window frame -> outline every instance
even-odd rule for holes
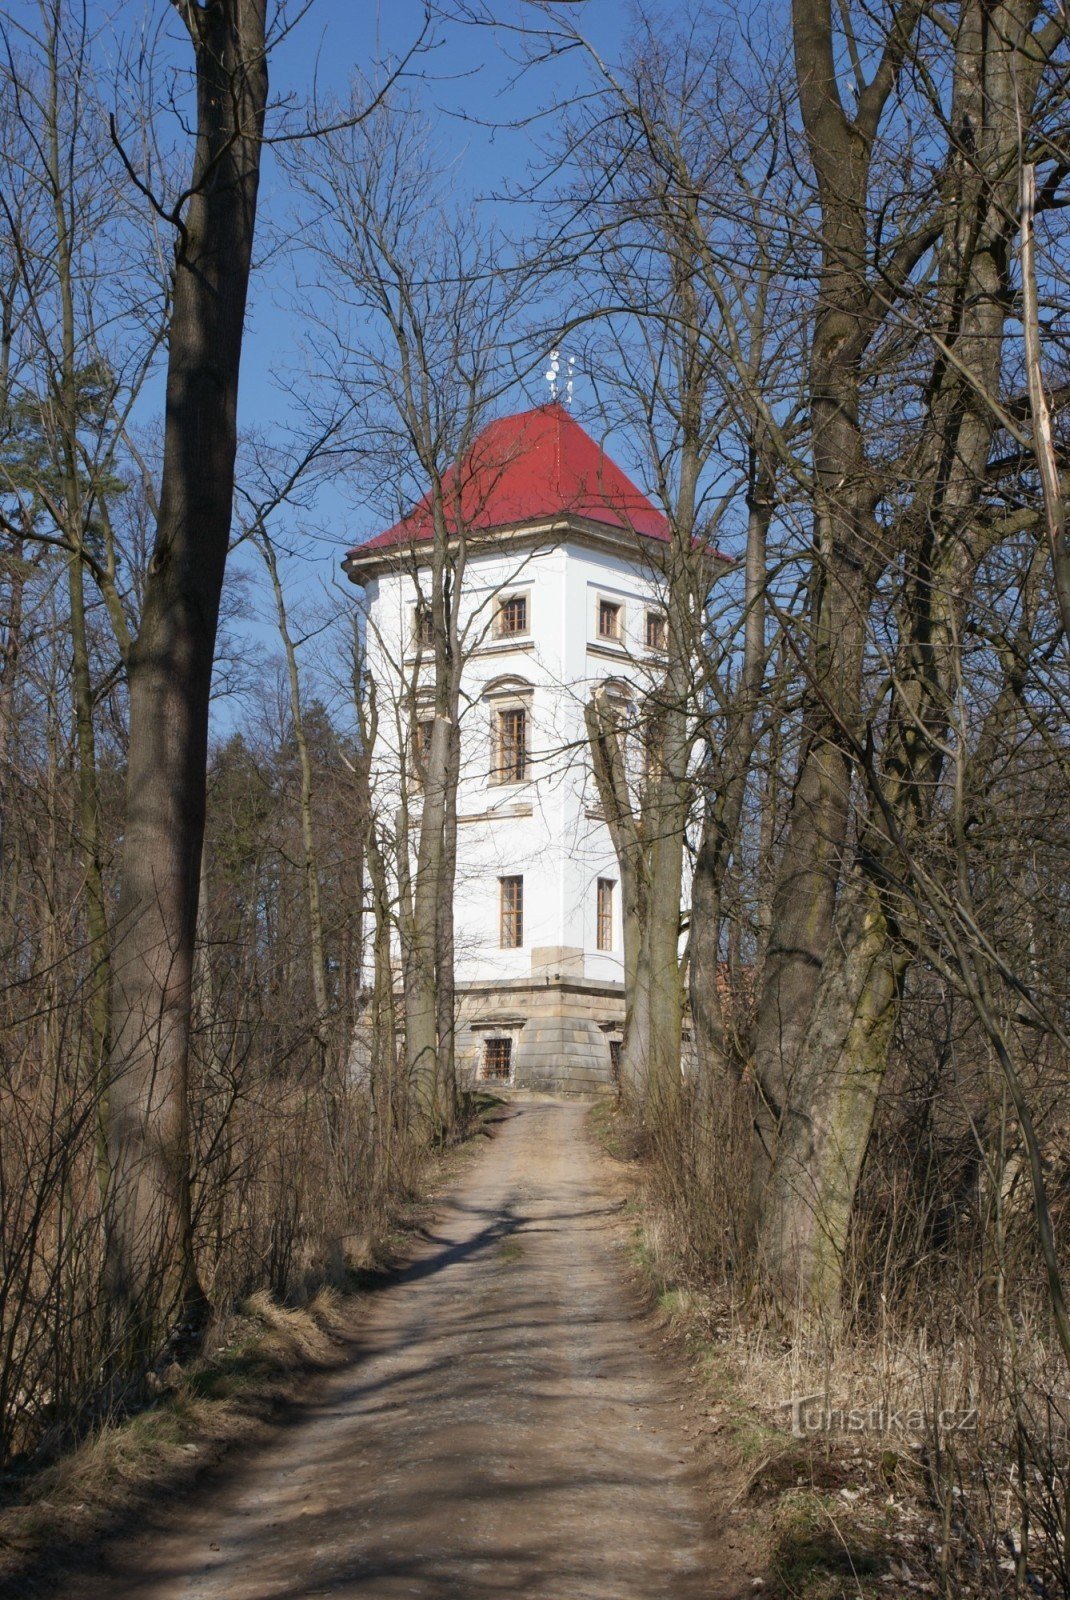
[[[499,877],[499,949],[522,949],[524,945],[524,920],[525,916],[524,895],[524,874],[504,874]],[[514,897],[510,903],[510,893]]]
[[[596,598],[595,617],[595,636],[598,643],[622,644],[625,636],[626,611],[624,602],[609,595],[598,594]],[[604,609],[612,610],[615,626],[612,632],[603,631],[602,623]]]
[[[667,647],[668,622],[665,610],[655,607],[647,607],[645,614],[645,643],[648,650],[658,653],[664,653]],[[651,623],[655,625],[655,638],[651,638]]]
[[[511,1081],[513,1070],[512,1052],[514,1040],[509,1036],[494,1035],[483,1039],[483,1059],[480,1065],[480,1081],[506,1083]]]
[[[435,718],[434,714],[422,715],[418,714],[411,725],[409,742],[411,773],[414,785],[418,791],[423,789],[426,764],[433,738]],[[429,730],[425,739],[422,734],[424,729]]]
[[[531,634],[531,599],[529,590],[520,590],[498,595],[495,613],[493,635],[496,640],[508,640],[529,638]],[[524,608],[524,626],[514,629],[507,629],[504,624],[506,608],[515,604],[522,604]]]
[[[491,709],[492,723],[491,733],[492,753],[490,780],[493,784],[501,786],[520,784],[528,781],[531,761],[530,744],[530,702],[518,699],[507,703],[493,705]],[[513,742],[514,761],[512,767],[507,769],[504,764],[505,745],[504,734],[505,718],[518,717],[523,719],[521,740]]]
[[[599,877],[596,881],[596,930],[595,949],[600,952],[612,952],[614,948],[614,896],[617,880],[606,877]]]
[[[666,768],[665,764],[666,710],[660,707],[654,714],[644,716],[641,727],[642,758],[642,776],[645,781],[654,782],[665,776]]]
[[[411,646],[414,651],[419,651],[434,647],[435,642],[433,613],[427,602],[418,600],[412,605],[411,632]]]

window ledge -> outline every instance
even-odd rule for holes
[[[513,652],[530,652],[535,650],[535,641],[531,635],[514,636],[495,638],[473,647],[469,655],[475,657],[486,655],[505,654]]]
[[[458,815],[457,820],[458,825],[481,822],[498,820],[502,821],[533,817],[533,805],[519,803],[505,808],[496,808],[477,813]]]
[[[607,641],[588,641],[586,648],[588,654],[616,660],[632,660],[631,653],[625,643],[605,640]]]

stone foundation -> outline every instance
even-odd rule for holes
[[[473,983],[458,986],[459,1013],[456,1046],[459,1077],[466,1086],[481,1083],[502,1088],[516,1087],[551,1093],[595,1094],[610,1092],[614,1086],[613,1044],[622,1038],[624,1015],[624,986],[587,980],[568,971],[571,962],[547,963],[540,976],[485,984]],[[508,1058],[507,1076],[503,1071],[505,1054]]]

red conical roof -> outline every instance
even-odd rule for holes
[[[479,434],[461,464],[460,501],[462,518],[467,528],[480,531],[517,526],[567,514],[667,542],[671,534],[666,519],[560,403],[552,403],[492,422]],[[426,495],[400,522],[355,549],[354,555],[431,539],[432,533],[431,494]],[[453,526],[456,471],[451,468],[444,478],[444,503],[448,522]]]

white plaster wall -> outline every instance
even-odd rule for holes
[[[464,670],[461,721],[461,778],[458,796],[458,864],[455,905],[457,979],[462,982],[528,976],[534,948],[560,946],[583,949],[585,977],[608,981],[622,980],[619,872],[607,829],[595,814],[597,801],[586,745],[583,708],[596,681],[611,677],[629,684],[639,704],[656,668],[645,646],[645,611],[658,600],[658,581],[636,560],[601,553],[572,542],[521,553],[506,546],[469,557],[465,581],[462,625],[469,654]],[[412,659],[412,615],[418,592],[412,573],[398,571],[367,583],[367,655],[379,702],[379,735],[373,762],[373,793],[389,817],[397,810],[401,744],[407,737],[402,671]],[[491,706],[483,694],[505,677],[530,685],[530,777],[519,785],[491,781]],[[499,949],[499,877],[523,874],[525,907],[524,947]],[[501,642],[491,636],[497,598],[513,590],[528,593],[530,636]],[[596,886],[599,876],[616,881],[614,951],[596,950]],[[597,601],[603,595],[624,605],[624,637],[618,650],[597,638]]]

